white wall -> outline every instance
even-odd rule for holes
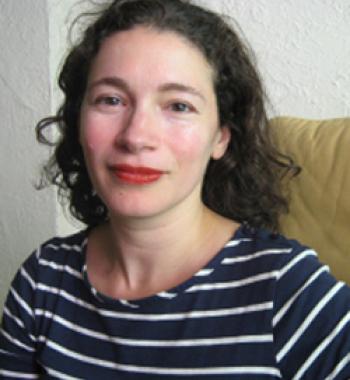
[[[230,14],[238,21],[244,33],[256,52],[260,69],[266,84],[270,98],[275,108],[273,113],[312,118],[328,118],[350,115],[350,0],[255,0],[251,1],[237,0],[228,0],[224,1],[206,0],[207,4],[215,5],[218,10],[229,10]]]
[[[1,114],[0,187],[1,194],[0,201],[0,304],[16,267],[38,243],[56,233],[64,234],[74,230],[58,210],[53,191],[37,192],[33,190],[32,183],[38,172],[39,163],[44,156],[44,150],[35,143],[33,129],[36,121],[50,112],[60,102],[54,80],[57,76],[60,59],[65,50],[67,26],[85,5],[89,5],[88,0],[0,0],[0,110]],[[324,118],[350,116],[350,0],[223,0],[199,0],[198,2],[232,15],[238,21],[256,53],[260,69],[274,107],[270,114],[284,114],[313,118]]]
[[[55,212],[54,195],[53,190],[35,191],[33,185],[38,178],[39,164],[47,154],[45,149],[39,147],[35,140],[34,129],[35,123],[50,110],[49,49],[46,0],[26,0],[20,1],[0,0],[0,116],[0,139],[1,143],[0,158],[0,308],[11,279],[20,262],[42,241],[55,232],[56,217]]]

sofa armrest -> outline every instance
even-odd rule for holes
[[[284,117],[271,120],[270,124],[273,136],[281,152],[290,155],[302,169],[302,173],[287,184],[287,188],[290,198],[290,211],[288,215],[282,216],[280,220],[282,233],[291,238],[295,238],[301,242],[308,245],[317,251],[321,261],[330,266],[332,272],[337,278],[350,284],[350,118],[323,120],[312,120]]]

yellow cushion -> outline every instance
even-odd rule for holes
[[[281,151],[291,156],[302,168],[301,174],[290,182],[289,186],[290,198],[290,213],[281,218],[282,233],[288,237],[295,238],[301,242],[315,249],[318,253],[321,261],[329,265],[332,272],[339,280],[343,280],[350,284],[350,118],[323,120],[310,120],[284,117],[271,120],[272,132]]]

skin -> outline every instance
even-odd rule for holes
[[[229,129],[219,125],[217,103],[213,85],[213,74],[212,69],[200,51],[183,37],[171,32],[162,32],[140,26],[127,31],[116,33],[104,41],[89,73],[88,84],[81,111],[80,128],[80,139],[89,173],[95,189],[108,208],[110,216],[110,222],[97,228],[89,236],[87,251],[87,265],[90,282],[101,292],[114,298],[133,299],[147,296],[172,287],[189,278],[212,258],[232,235],[237,225],[209,210],[201,201],[201,189],[208,160],[221,158],[227,147],[230,137]],[[119,164],[148,167],[160,170],[162,174],[156,181],[144,184],[127,183],[116,176],[115,167]],[[203,236],[209,237],[204,243]]]

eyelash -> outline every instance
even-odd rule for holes
[[[93,103],[97,106],[111,107],[112,108],[126,105],[126,103],[122,98],[118,96],[108,95],[103,95],[96,97],[96,98]],[[182,113],[186,114],[189,113],[196,112],[196,110],[194,106],[184,101],[174,101],[169,104],[170,111],[172,112],[181,114]]]
[[[116,96],[101,96],[97,98],[96,99],[94,103],[98,105],[114,106],[121,105],[125,105],[125,103],[120,97]]]
[[[185,113],[194,112],[195,110],[195,108],[191,105],[185,102],[180,102],[172,102],[170,106],[171,110],[177,113]],[[183,109],[185,106],[186,110]],[[182,109],[179,109],[180,108]]]

